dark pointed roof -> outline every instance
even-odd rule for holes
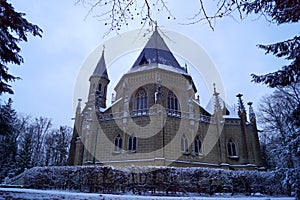
[[[104,56],[104,49],[103,49],[101,57],[97,64],[95,69],[92,75],[92,77],[94,76],[98,76],[106,79],[109,80],[109,79],[108,75],[105,61]]]
[[[133,65],[132,68],[138,68],[145,65],[154,63],[155,64],[161,64],[173,67],[182,71],[185,72],[185,69],[182,67],[180,65],[168,47],[156,28],[152,35],[137,59]]]

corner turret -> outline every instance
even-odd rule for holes
[[[89,80],[90,82],[90,87],[88,99],[88,103],[93,104],[94,104],[95,108],[100,110],[102,108],[106,108],[107,90],[108,85],[110,81],[108,75],[105,61],[104,56],[104,46],[103,49],[101,57],[98,62],[94,71]]]

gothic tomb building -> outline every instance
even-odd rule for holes
[[[237,111],[230,110],[219,96],[215,87],[212,99],[213,108],[210,112],[200,105],[199,98],[195,98],[197,89],[190,74],[187,72],[187,68],[180,65],[168,47],[157,29],[156,29],[133,65],[115,86],[115,95],[111,105],[107,107],[107,88],[110,83],[103,52],[95,69],[89,80],[90,84],[88,98],[86,104],[82,110],[79,100],[76,112],[73,135],[70,148],[68,165],[77,165],[154,166],[170,165],[175,166],[193,166],[238,169],[255,169],[262,165],[255,114],[249,102],[249,117],[247,115],[241,94],[237,95],[238,105]]]

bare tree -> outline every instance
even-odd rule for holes
[[[199,7],[198,12],[194,13],[192,17],[186,16],[187,21],[178,23],[189,25],[203,22],[207,22],[210,28],[214,31],[214,24],[217,19],[224,17],[231,17],[235,19],[243,19],[249,15],[254,14],[259,17],[264,17],[267,21],[278,25],[285,24],[298,23],[300,19],[300,4],[298,0],[287,0],[283,1],[271,0],[219,0],[215,1],[205,0],[199,0]],[[140,20],[143,27],[147,24],[151,26],[155,25],[159,18],[157,14],[159,12],[165,13],[168,19],[176,20],[177,13],[173,13],[169,8],[169,4],[175,4],[175,1],[169,2],[165,0],[76,0],[76,4],[81,4],[89,8],[88,15],[92,15],[96,17],[106,25],[108,26],[108,34],[112,31],[118,32],[123,26],[127,26],[132,20]],[[252,74],[252,81],[258,83],[263,83],[273,88],[279,86],[285,86],[300,81],[300,36],[296,36],[290,39],[269,45],[258,45],[258,47],[263,49],[268,54],[272,54],[280,58],[284,58],[290,61],[290,64],[281,67],[283,69],[263,75],[258,75]],[[208,9],[208,6],[214,10]],[[182,15],[182,11],[178,14]]]
[[[283,88],[283,87],[277,89],[270,95],[263,98],[261,104],[260,104],[259,121],[264,131],[261,136],[262,145],[266,159],[267,163],[270,167],[290,167],[288,168],[300,167],[299,163],[300,157],[300,127],[298,123],[299,118],[299,114],[295,113],[295,108],[300,107],[300,83],[297,83]]]
[[[179,22],[183,24],[193,24],[205,21],[209,24],[210,28],[214,29],[214,23],[216,19],[229,16],[232,17],[237,17],[241,19],[252,13],[259,15],[259,17],[263,16],[267,21],[278,24],[294,22],[298,22],[300,18],[299,2],[290,0],[280,2],[273,0],[219,0],[215,1],[199,0],[199,8],[197,13],[192,14],[192,16],[186,16],[187,22]],[[76,0],[75,4],[81,4],[89,9],[87,16],[92,15],[98,18],[111,28],[110,30],[119,30],[122,26],[127,25],[133,20],[140,20],[142,24],[147,24],[148,21],[151,25],[158,20],[157,15],[158,12],[164,12],[167,16],[168,19],[176,20],[175,15],[180,15],[183,13],[173,13],[169,8],[169,4],[177,4],[174,2],[168,2],[165,0]],[[213,10],[206,9],[208,6],[216,9]]]
[[[44,138],[52,126],[52,124],[51,119],[43,117],[38,117],[40,118],[35,118],[35,120],[32,125],[33,131],[33,153],[32,158],[33,166],[42,166],[45,164],[44,161]]]
[[[45,164],[46,166],[51,165],[66,165],[67,163],[67,159],[69,148],[69,146],[72,134],[72,128],[65,126],[60,126],[59,128],[55,129],[53,129],[46,134],[44,142],[45,152]]]
[[[175,19],[172,13],[169,9],[166,2],[163,0],[158,0],[154,1],[148,0],[99,0],[96,1],[92,0],[76,0],[76,5],[81,4],[89,9],[87,16],[92,15],[97,18],[101,21],[103,21],[105,25],[109,27],[107,34],[113,31],[119,31],[123,26],[127,26],[134,20],[140,20],[142,26],[149,24],[150,26],[155,24],[156,20],[154,12],[166,12],[168,16],[168,19]]]

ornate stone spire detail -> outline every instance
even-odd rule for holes
[[[240,93],[235,96],[238,97],[238,112],[245,113],[246,113],[245,107],[243,101],[241,97],[244,95]]]
[[[240,93],[235,96],[238,98],[238,114],[241,119],[242,119],[246,122],[247,120],[246,111],[243,100],[242,99],[243,94]]]
[[[213,85],[214,89],[214,94],[213,92],[214,98],[214,111],[217,112],[221,110],[222,109],[221,102],[219,96],[219,94],[216,90],[216,85],[215,82]]]
[[[250,121],[255,120],[256,120],[256,118],[254,110],[252,106],[253,104],[253,102],[248,102],[249,108],[249,117]]]
[[[81,100],[79,97],[78,102],[76,109],[76,114],[81,114],[81,104],[82,98]]]

